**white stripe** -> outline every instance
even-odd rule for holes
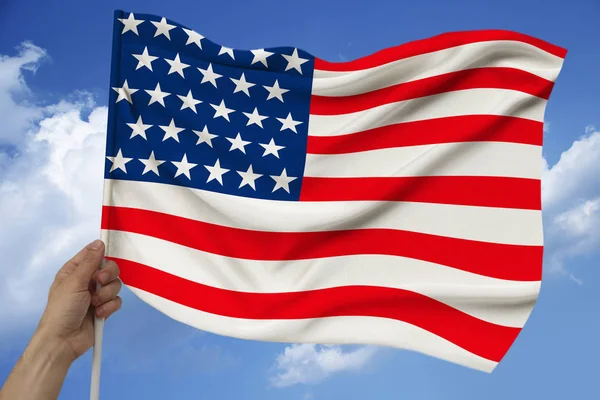
[[[271,201],[234,196],[178,186],[157,183],[115,180],[105,180],[104,205],[139,208],[224,226],[253,230],[279,232],[305,232],[377,228],[396,229],[464,239],[507,244],[543,245],[541,210],[527,210],[463,206],[426,203],[360,201],[352,202],[305,202]]]
[[[428,331],[400,321],[390,319],[371,317],[335,317],[316,319],[286,320],[256,320],[225,317],[193,309],[138,289],[129,287],[133,293],[145,302],[172,318],[193,327],[216,334],[234,337],[242,339],[291,343],[354,344],[368,344],[395,347],[419,352],[468,367],[491,373],[498,363],[478,356]]]
[[[304,174],[309,177],[404,177],[427,176],[487,176],[541,179],[542,147],[524,144],[493,142],[466,142],[464,143],[449,143],[381,149],[354,153],[326,155],[308,154]]]
[[[386,104],[362,111],[347,114],[333,115],[309,115],[308,135],[313,136],[333,136],[353,133],[388,125],[416,121],[455,116],[474,115],[492,115],[517,117],[542,122],[547,101],[543,99],[522,92],[500,89],[489,89],[472,89],[450,92]]]
[[[241,292],[264,293],[298,292],[353,285],[386,287],[407,290],[430,297],[479,319],[499,325],[522,328],[529,316],[539,293],[540,282],[522,282],[491,278],[428,262],[401,257],[378,255],[363,255],[292,261],[270,261],[246,260],[216,255],[148,236],[120,231],[103,231],[107,244],[106,255],[124,259],[146,265],[187,280],[217,288]]]
[[[431,77],[452,72],[475,68],[494,67],[514,68],[528,72],[553,82],[556,80],[563,63],[563,59],[529,44],[516,41],[491,41],[463,45],[399,60],[364,70],[350,71],[331,71],[315,70],[312,91],[313,95],[329,96],[349,96],[367,92],[398,84]]]

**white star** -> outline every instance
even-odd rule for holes
[[[246,185],[248,185],[253,188],[252,189],[256,190],[255,184],[255,180],[264,175],[260,174],[256,174],[253,172],[253,168],[251,164],[246,172],[241,171],[237,171],[238,173],[242,178],[239,188],[241,188]]]
[[[262,157],[264,157],[267,155],[271,154],[278,158],[279,158],[279,156],[278,151],[286,147],[282,146],[276,145],[273,138],[271,138],[270,142],[267,144],[258,143],[261,146],[265,149],[264,153]]]
[[[290,90],[286,89],[283,89],[279,87],[278,80],[276,80],[273,86],[269,86],[263,85],[264,88],[269,91],[269,94],[267,100],[274,98],[278,99],[282,102],[284,102],[282,95]]]
[[[231,139],[233,138],[225,138],[231,143],[231,147],[229,151],[232,151],[236,149],[240,150],[242,153],[246,154],[245,150],[245,146],[252,142],[248,141],[243,141],[239,132],[236,137],[237,138]]]
[[[227,108],[224,102],[224,100],[222,100],[219,106],[211,104],[210,105],[215,109],[215,113],[213,117],[214,118],[216,118],[220,116],[230,122],[229,115],[231,113],[235,111],[235,110]]]
[[[243,92],[249,96],[250,96],[249,90],[248,89],[256,84],[247,82],[244,74],[243,72],[240,78],[241,79],[230,78],[234,83],[236,86],[235,90],[234,88],[234,93],[241,92]]]
[[[181,77],[185,78],[183,70],[188,67],[189,67],[189,65],[181,62],[179,56],[178,52],[174,60],[170,60],[165,58],[165,61],[170,64],[170,69],[168,73],[168,75],[173,74],[171,73],[177,72]]]
[[[297,49],[294,49],[292,55],[288,55],[282,54],[283,57],[287,60],[288,64],[286,67],[285,71],[287,71],[293,68],[297,70],[301,75],[302,73],[302,64],[303,64],[309,61],[309,59],[304,59],[299,57]]]
[[[137,70],[145,66],[146,67],[151,71],[152,71],[152,64],[151,64],[154,60],[158,59],[158,57],[149,55],[147,47],[145,47],[143,52],[141,53],[143,54],[132,54],[138,61],[138,66],[137,64],[136,70]]]
[[[175,26],[177,25],[172,25],[167,23],[166,18],[163,17],[160,22],[151,21],[152,24],[156,27],[156,31],[154,37],[156,37],[162,34],[163,35],[167,37],[167,39],[171,40],[169,31],[177,27]]]
[[[212,143],[212,139],[218,136],[214,134],[212,134],[208,131],[207,126],[205,126],[202,131],[198,131],[194,130],[192,131],[198,136],[198,140],[196,144],[198,145],[202,143],[207,143],[211,148],[213,147]]]
[[[221,48],[218,54],[218,55],[227,54],[234,60],[235,60],[234,54],[234,50],[231,48],[223,46],[221,46]]]
[[[216,81],[217,79],[222,77],[222,75],[218,74],[213,71],[212,64],[209,64],[208,68],[206,70],[201,68],[197,69],[203,74],[203,78],[201,82],[201,83],[210,82],[217,89],[217,85]]]
[[[165,133],[165,134],[162,141],[164,141],[168,139],[168,138],[172,138],[179,143],[179,138],[177,134],[186,129],[184,128],[180,128],[175,126],[174,120],[173,118],[168,126],[159,126]]]
[[[172,93],[162,92],[160,87],[160,83],[157,83],[156,88],[153,90],[145,90],[151,97],[151,98],[148,105],[150,105],[156,102],[160,103],[163,107],[165,107],[164,98],[170,95]]]
[[[244,114],[248,119],[247,126],[252,125],[250,124],[255,124],[263,128],[262,121],[263,120],[268,118],[267,116],[263,116],[259,114],[257,109],[256,106],[253,112],[254,113],[248,113],[244,112]]]
[[[296,121],[292,119],[291,113],[288,113],[288,115],[285,119],[281,118],[277,118],[277,119],[282,125],[280,131],[282,131],[286,129],[289,129],[296,133],[297,133],[296,126],[302,123],[301,121]]]
[[[127,173],[125,164],[131,161],[133,159],[131,158],[127,158],[123,157],[121,149],[119,149],[117,154],[115,157],[109,156],[105,157],[112,162],[112,166],[109,172],[111,172],[115,170],[116,169],[120,169],[124,172]]]
[[[131,105],[132,103],[133,105],[131,95],[138,91],[138,89],[129,88],[128,85],[127,80],[125,80],[123,86],[119,88],[120,87],[113,87],[112,89],[116,91],[118,93],[118,97],[116,101],[116,103],[124,99],[128,101]]]
[[[254,63],[260,62],[266,67],[268,67],[267,60],[268,57],[274,54],[274,53],[266,51],[263,49],[258,49],[256,50],[251,50],[252,53],[254,57],[251,63],[251,65],[256,64]]]
[[[158,166],[159,166],[165,162],[164,160],[156,160],[154,154],[152,150],[150,157],[147,159],[139,159],[139,161],[143,163],[145,165],[144,170],[141,175],[143,175],[150,171],[154,172],[158,177],[159,175]]]
[[[130,139],[138,135],[147,140],[146,134],[146,130],[153,126],[154,125],[145,124],[143,123],[142,116],[140,115],[136,123],[127,123],[128,126],[132,129],[132,133],[130,137]]]
[[[139,36],[139,34],[137,28],[138,25],[144,22],[144,20],[136,20],[133,13],[130,13],[127,19],[119,18],[117,19],[124,24],[123,31],[122,29],[122,34],[127,33],[125,32],[131,31],[135,33],[135,34]]]
[[[289,183],[297,179],[296,177],[288,177],[287,174],[286,169],[284,168],[281,175],[280,176],[276,176],[270,175],[270,176],[276,183],[274,188],[272,192],[274,192],[280,188],[283,188],[286,192],[290,193],[289,187]]]
[[[184,174],[187,178],[191,180],[190,171],[193,168],[199,164],[190,163],[188,162],[186,154],[184,153],[183,157],[181,162],[171,161],[171,163],[175,165],[177,168],[177,170],[174,176],[175,177],[180,176],[178,175]]]
[[[207,180],[207,183],[211,181],[216,179],[222,186],[223,184],[222,175],[229,171],[229,169],[227,169],[221,168],[218,158],[214,166],[204,165],[206,169],[210,172],[210,174]]]
[[[196,105],[202,103],[202,102],[203,101],[194,99],[191,90],[189,90],[188,94],[185,96],[177,95],[180,99],[183,102],[180,110],[185,110],[183,109],[189,108],[195,113],[197,114],[196,107]]]
[[[182,28],[188,36],[187,40],[186,45],[192,44],[196,44],[200,49],[202,49],[201,40],[205,37],[192,30],[186,29],[187,28]]]

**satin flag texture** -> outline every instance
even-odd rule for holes
[[[368,344],[408,349],[488,372],[502,359],[525,324],[538,297],[542,275],[543,242],[541,204],[543,120],[546,104],[566,54],[564,49],[521,33],[495,30],[448,33],[386,49],[350,62],[327,62],[293,46],[243,51],[219,45],[197,32],[164,17],[119,11],[115,13],[101,229],[108,257],[120,265],[123,281],[140,299],[178,321],[217,334],[252,340],[299,343]]]

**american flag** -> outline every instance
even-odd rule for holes
[[[218,45],[193,30],[160,16],[115,12],[101,238],[107,243],[107,257],[120,264],[122,280],[139,298],[174,319],[206,331],[239,338],[279,342],[380,345],[413,350],[483,371],[492,371],[511,346],[531,313],[541,285],[543,246],[541,196],[543,121],[546,104],[567,50],[523,34],[496,30],[448,33],[386,49],[354,61],[333,63],[292,47],[240,50]]]

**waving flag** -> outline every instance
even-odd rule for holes
[[[161,17],[117,11],[115,17],[102,227],[108,257],[120,264],[123,282],[144,301],[174,319],[206,331],[247,339],[287,342],[384,345],[413,350],[484,371],[492,371],[520,333],[537,299],[542,275],[541,163],[544,109],[567,51],[534,38],[509,31],[481,31],[450,33],[390,48],[354,61],[332,64],[294,47],[240,50],[218,45],[193,30]]]

